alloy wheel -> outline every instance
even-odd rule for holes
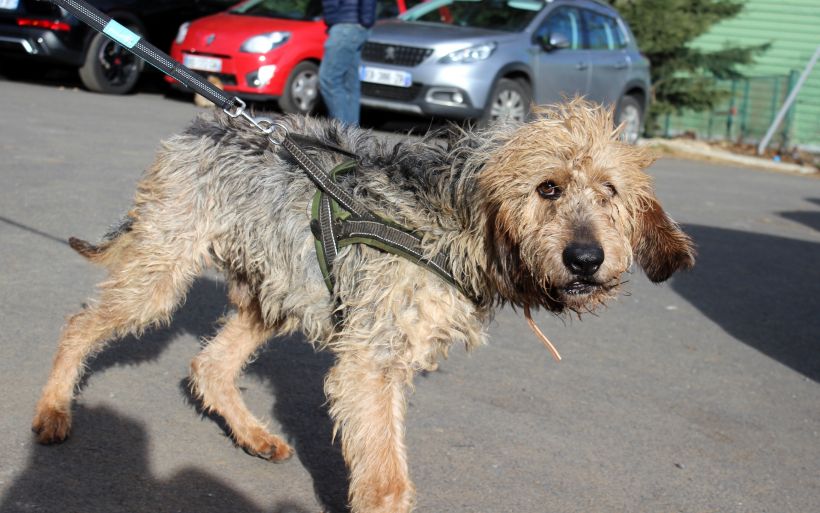
[[[318,73],[311,70],[306,70],[299,73],[295,78],[292,83],[290,94],[294,103],[301,112],[308,112],[312,110],[317,100],[318,94]]]
[[[506,120],[523,121],[526,119],[527,111],[526,106],[521,95],[516,91],[509,89],[502,89],[496,96],[492,104],[490,112],[490,116],[492,120]]]
[[[618,124],[624,124],[623,137],[626,142],[630,144],[635,144],[640,136],[641,124],[641,114],[639,109],[635,106],[630,104],[625,104],[622,109],[618,120]]]
[[[127,51],[120,45],[111,41],[109,41],[101,46],[98,55],[98,60],[105,79],[111,86],[121,86],[131,81],[140,71],[138,61],[136,56]]]

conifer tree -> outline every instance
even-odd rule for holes
[[[717,51],[705,51],[691,45],[692,41],[709,30],[716,23],[736,16],[743,8],[743,3],[733,0],[609,0],[610,4],[617,8],[632,30],[642,53],[651,61],[652,101],[646,124],[648,131],[652,131],[659,116],[688,109],[699,111],[713,109],[718,102],[725,97],[726,92],[717,86],[714,79],[739,78],[743,76],[739,66],[752,63],[754,56],[766,49],[768,44],[757,46],[727,46]]]

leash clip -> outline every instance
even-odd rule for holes
[[[242,117],[257,128],[263,133],[268,136],[268,140],[275,146],[281,145],[288,133],[288,129],[286,125],[280,121],[276,121],[267,117],[253,117],[246,112],[246,103],[237,97],[232,97],[230,106],[222,109],[229,117],[234,118]],[[281,132],[281,137],[274,137],[273,133],[277,131]]]
[[[246,103],[236,96],[231,99],[231,105],[227,107],[223,108],[223,110],[229,117],[234,118],[243,115],[246,107]],[[235,108],[235,110],[231,112],[231,108]]]

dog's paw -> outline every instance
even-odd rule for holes
[[[44,408],[38,410],[32,423],[32,430],[36,435],[38,443],[47,444],[61,443],[68,437],[71,427],[71,417],[70,412]]]
[[[252,440],[247,443],[239,443],[248,454],[264,459],[275,462],[281,462],[287,460],[293,455],[294,451],[286,442],[279,437],[263,431],[256,433]]]

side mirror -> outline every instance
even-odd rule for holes
[[[538,39],[543,49],[548,52],[554,51],[560,49],[570,48],[571,46],[570,42],[565,35],[558,33],[547,33]]]

